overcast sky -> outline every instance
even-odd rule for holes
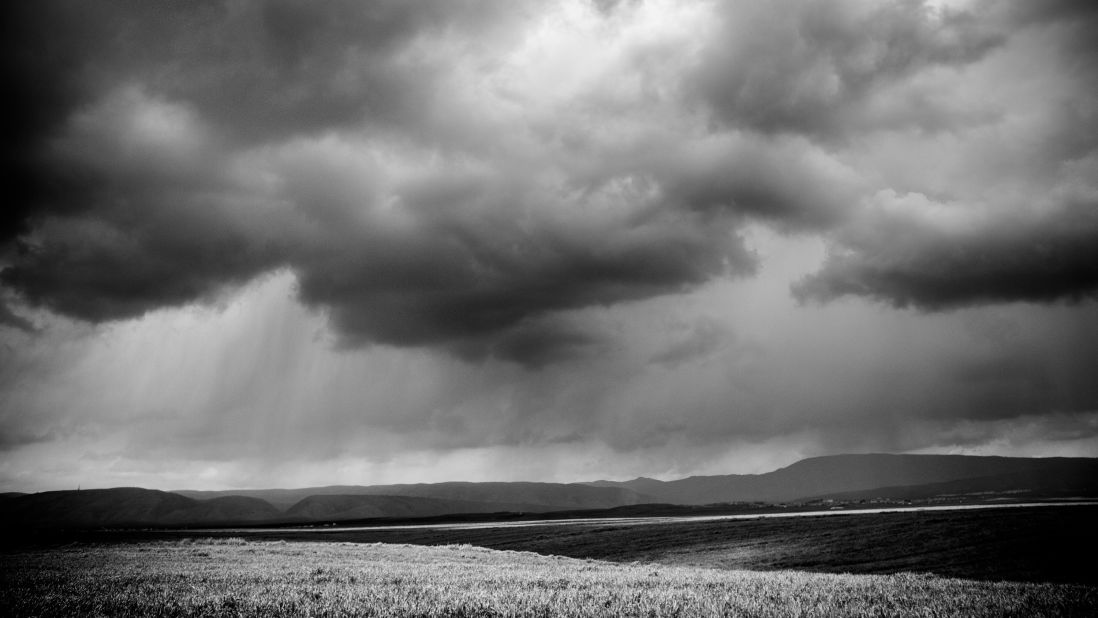
[[[579,481],[767,471],[809,456],[853,451],[1098,456],[1098,4],[1092,0],[1039,2],[562,0],[50,1],[4,3],[5,195],[0,224],[0,492],[130,485],[173,489],[481,480]]]

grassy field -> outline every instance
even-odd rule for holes
[[[1098,585],[1098,569],[1079,568],[1098,556],[1098,506],[1070,506],[938,512],[909,512],[774,519],[700,521],[645,525],[575,525],[563,523],[531,527],[446,529],[417,527],[368,530],[268,530],[215,532],[261,540],[384,542],[429,545],[468,544],[491,548],[624,562],[643,561],[679,566],[697,566],[727,569],[778,570],[791,569],[838,573],[886,574],[904,572],[928,572],[950,577],[1004,581],[1058,582]],[[196,534],[187,530],[178,532],[104,533],[91,539],[114,542],[122,538],[142,539]]]
[[[431,547],[383,544],[250,542],[239,539],[187,539],[179,541],[76,546],[2,553],[1,616],[406,616],[410,617],[519,616],[1091,616],[1098,614],[1098,588],[1073,585],[966,581],[923,574],[857,575],[732,571],[646,564],[631,565],[462,546]]]

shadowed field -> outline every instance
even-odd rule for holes
[[[1077,566],[1090,564],[1098,549],[1098,506],[1060,506],[961,511],[907,512],[744,520],[696,521],[650,524],[601,523],[579,524],[558,523],[521,527],[412,527],[351,530],[332,528],[311,530],[291,529],[209,532],[205,534],[268,540],[380,542],[429,545],[468,544],[491,548],[627,562],[638,561],[675,565],[762,570],[794,569],[836,573],[868,573],[928,572],[948,577],[1008,581],[1056,582],[1098,585],[1098,571]],[[195,535],[193,530],[170,533],[119,533],[94,536],[95,540]]]
[[[627,565],[462,546],[436,547],[367,544],[251,542],[238,539],[183,541],[81,546],[13,552],[3,555],[0,613],[10,616],[50,615],[171,616],[277,616],[304,615],[349,616],[738,616],[1083,616],[1098,613],[1098,590],[1092,587],[1052,584],[978,582],[911,574],[881,576],[732,571],[656,565]]]

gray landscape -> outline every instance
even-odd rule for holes
[[[30,0],[0,6],[0,70],[6,82],[0,222],[0,616],[353,616],[444,617],[651,616],[1098,616],[1095,519],[1098,515],[1098,18],[1094,1],[867,0]]]
[[[808,459],[766,474],[693,477],[667,482],[644,478],[622,482],[598,481],[585,483],[469,482],[211,491],[123,488],[44,492],[0,497],[0,516],[11,525],[26,528],[54,528],[222,526],[249,524],[309,524],[372,520],[403,520],[451,515],[569,513],[607,516],[614,508],[633,507],[618,512],[631,517],[660,513],[660,506],[697,506],[763,509],[776,506],[871,508],[876,505],[896,506],[989,505],[1051,501],[1068,502],[1098,500],[1098,458],[1014,458],[930,455],[874,455],[831,456]]]

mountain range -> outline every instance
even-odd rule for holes
[[[524,482],[442,482],[444,483],[359,486],[333,486],[298,489],[286,489],[207,491],[179,490],[174,493],[197,499],[206,499],[235,495],[239,495],[262,499],[279,508],[286,509],[311,495],[351,495],[404,496],[464,502],[490,503],[505,507],[496,510],[539,512],[556,510],[608,508],[652,501],[650,497],[624,486],[599,486],[581,483],[568,484]]]
[[[670,481],[642,478],[626,481],[598,481],[589,483],[473,482],[215,491],[180,490],[171,492],[138,488],[123,488],[0,494],[0,521],[13,525],[36,527],[209,526],[271,524],[305,524],[380,518],[414,518],[456,514],[513,513],[539,513],[601,509],[649,504],[704,505],[718,503],[801,503],[817,501],[957,500],[1098,498],[1098,458],[1014,458],[949,455],[908,455],[862,454],[814,457],[765,474],[700,476]]]
[[[658,502],[695,505],[722,502],[785,502],[827,498],[852,497],[852,493],[865,492],[861,499],[909,499],[910,495],[929,499],[941,493],[960,494],[989,491],[1014,491],[1047,495],[1086,493],[1093,496],[1098,489],[1098,458],[1019,458],[953,455],[905,455],[859,454],[826,456],[806,459],[772,472],[755,475],[696,476],[673,481],[640,478],[625,482],[600,481],[593,484],[602,487],[624,487],[654,498]]]

